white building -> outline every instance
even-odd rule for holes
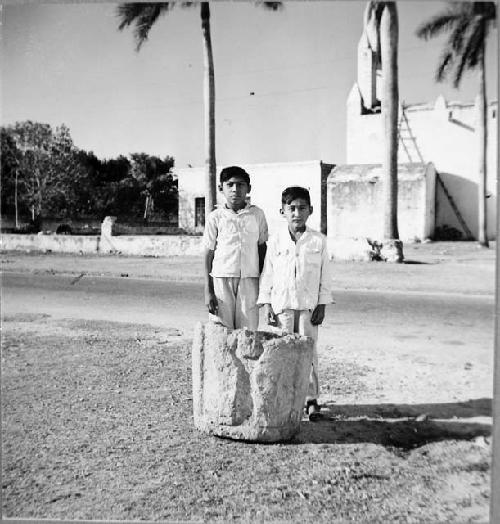
[[[416,172],[427,173],[426,178],[435,176],[436,182],[426,182],[425,204],[413,208],[412,214],[408,214],[409,202],[405,199],[398,219],[401,232],[407,232],[410,237],[421,237],[406,222],[410,221],[426,225],[417,230],[438,237],[447,231],[467,237],[469,232],[477,239],[478,227],[478,145],[475,131],[477,110],[473,103],[448,102],[441,96],[431,103],[406,105],[400,108],[400,122],[399,163],[415,165],[401,167],[401,182],[421,184],[422,180]],[[302,185],[310,189],[314,212],[309,222],[312,227],[327,233],[327,226],[334,217],[327,216],[327,201],[335,212],[336,223],[329,235],[346,236],[349,232],[347,228],[339,229],[339,224],[353,224],[337,212],[346,203],[341,201],[342,190],[327,195],[327,178],[340,159],[333,159],[333,164],[316,161],[241,165],[250,175],[252,184],[251,201],[264,208],[272,232],[283,221],[279,213],[282,189],[291,185]],[[363,33],[358,48],[358,78],[347,98],[347,140],[346,163],[330,177],[349,174],[358,179],[360,173],[366,173],[365,165],[381,164],[383,152],[383,136],[379,82],[380,78],[379,60],[369,45],[367,37]],[[204,167],[176,169],[179,182],[179,226],[190,232],[202,232],[204,221]],[[487,168],[488,177],[487,190],[491,196],[487,201],[488,237],[495,238],[496,208],[497,150],[498,146],[497,121],[498,101],[489,103],[487,111],[488,133]],[[362,190],[355,212],[361,214],[356,224],[370,223],[372,232],[374,217],[362,200],[366,191]],[[416,164],[423,166],[433,165],[431,172],[425,167],[417,168]],[[351,194],[349,202],[351,213],[353,200]],[[425,213],[424,217],[417,217],[417,213]],[[407,195],[414,190],[407,187]],[[217,175],[224,166],[218,166]],[[430,196],[429,187],[435,193]],[[430,204],[430,198],[434,198],[434,204]]]
[[[435,227],[438,231],[447,226],[463,232],[463,228],[439,180],[441,179],[464,221],[475,238],[478,232],[478,146],[476,129],[477,109],[474,103],[447,102],[441,95],[433,103],[402,105],[400,109],[400,136],[398,156],[399,163],[432,162],[438,175],[436,191]],[[364,33],[358,47],[358,79],[348,96],[347,105],[347,164],[377,164],[382,162],[383,152],[383,123],[380,111],[381,93],[379,84],[380,71],[377,59]],[[487,191],[491,196],[487,201],[488,236],[492,239],[495,234],[496,212],[496,192],[498,137],[497,126],[498,101],[488,104],[487,113],[488,146],[487,151]]]
[[[379,240],[383,238],[381,233],[384,215],[383,200],[383,172],[381,164],[347,164],[336,166],[328,178],[327,205],[328,227],[328,238],[333,240],[348,239],[366,239]],[[404,241],[415,241],[433,237],[435,225],[435,192],[436,172],[432,163],[399,164],[398,183],[398,220],[399,238]]]
[[[261,164],[241,164],[240,166],[249,173],[251,180],[250,202],[254,203],[263,209],[266,215],[270,232],[275,231],[284,220],[279,212],[281,205],[281,193],[287,186],[300,185],[309,189],[314,211],[308,223],[312,228],[326,232],[326,180],[334,165],[318,161],[298,162]],[[203,167],[175,169],[178,178],[179,206],[179,226],[189,232],[199,232],[203,230],[204,220],[204,197],[205,185],[204,181],[205,171]],[[222,203],[222,193],[218,191],[218,202]],[[221,169],[228,166],[218,166],[217,171],[218,177]]]

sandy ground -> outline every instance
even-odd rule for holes
[[[192,428],[190,388],[190,340],[177,325],[159,327],[73,318],[56,318],[46,315],[4,310],[2,349],[2,484],[4,517],[15,517],[199,521],[390,522],[486,522],[489,499],[493,325],[481,335],[473,329],[474,315],[466,317],[473,304],[493,303],[494,249],[483,250],[470,243],[439,243],[404,246],[408,264],[334,264],[338,290],[363,290],[378,297],[382,289],[386,300],[400,300],[407,294],[423,295],[430,302],[429,317],[439,310],[441,300],[455,300],[464,322],[444,319],[440,335],[426,341],[426,316],[411,315],[412,325],[383,334],[376,323],[345,326],[348,338],[333,338],[333,330],[325,326],[320,361],[324,420],[315,424],[304,421],[301,432],[292,442],[266,446],[221,440],[201,435]],[[77,257],[48,254],[3,253],[3,270],[34,274],[105,275],[117,277],[186,281],[200,281],[201,258],[146,259],[119,257]]]

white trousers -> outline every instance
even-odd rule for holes
[[[246,328],[250,330],[257,330],[259,321],[259,310],[256,304],[258,295],[259,285],[259,277],[254,277],[243,278],[235,277],[213,277],[214,289],[218,304],[218,315],[213,315],[209,314],[209,319],[220,322],[225,326],[232,329]]]
[[[313,351],[313,361],[310,375],[308,391],[306,401],[317,399],[319,395],[318,366],[317,341],[318,337],[318,325],[312,325],[310,320],[312,312],[309,310],[292,310],[288,309],[283,311],[277,315],[278,323],[279,328],[288,333],[297,333],[301,335],[310,337],[314,340]]]

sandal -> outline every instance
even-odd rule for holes
[[[321,408],[316,399],[306,401],[306,405],[305,409],[306,413],[307,414],[310,421],[313,422],[317,421],[322,418],[321,409]]]

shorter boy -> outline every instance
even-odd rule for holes
[[[210,213],[207,219],[204,235],[205,257],[205,303],[212,318],[229,328],[245,328],[257,331],[259,318],[259,311],[256,303],[259,285],[259,277],[263,264],[268,236],[268,228],[263,210],[246,202],[246,196],[251,191],[250,177],[242,167],[232,166],[221,170],[219,187],[227,202]]]
[[[313,211],[308,190],[298,186],[285,188],[282,194],[282,206],[280,211],[287,221],[288,227],[284,228],[271,238],[268,247],[263,270],[260,281],[260,292],[256,303],[264,306],[264,315],[268,324],[280,327],[284,332],[295,333],[311,337],[314,341],[313,360],[306,402],[306,411],[311,421],[320,418],[320,407],[317,401],[319,395],[317,341],[318,327],[323,321],[325,313],[325,305],[332,302],[332,293],[326,239],[324,235],[309,228],[306,223]]]

